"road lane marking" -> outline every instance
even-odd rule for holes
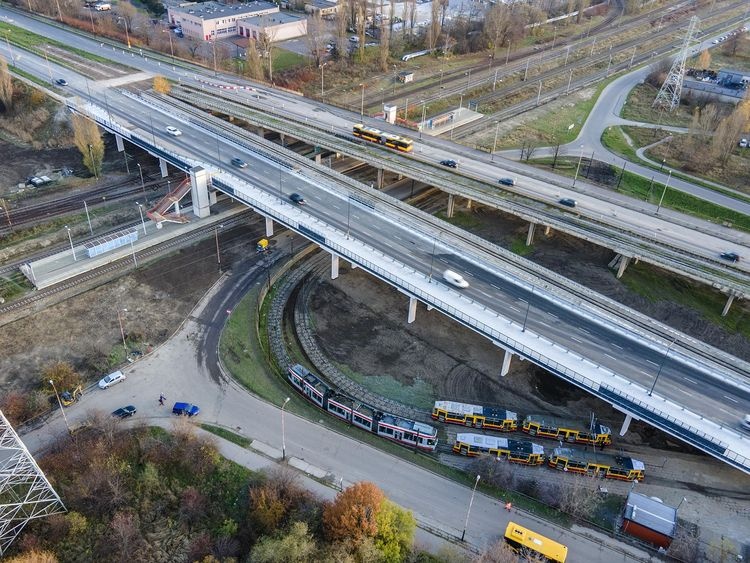
[[[558,319],[558,316],[550,312],[547,312],[547,314],[551,317],[556,318],[554,319]]]
[[[571,336],[570,339],[579,343],[583,343],[583,341],[573,336]]]
[[[623,347],[613,342],[610,342],[610,345],[621,350],[623,349]]]
[[[689,382],[695,385],[697,385],[697,383],[696,381],[684,376],[683,375],[683,379],[684,379]]]
[[[604,355],[616,361],[618,361],[618,358],[615,357],[607,353],[604,354]]]
[[[646,359],[647,362],[652,364],[653,365],[658,367],[659,364],[658,363],[648,359]]]
[[[725,398],[735,403],[738,403],[738,401],[730,396],[724,395]]]
[[[522,311],[518,308],[513,306],[509,306],[508,305],[509,309],[519,312],[521,312]]]
[[[586,333],[586,334],[590,334],[590,331],[586,330],[588,329],[583,328],[579,328],[580,331]]]

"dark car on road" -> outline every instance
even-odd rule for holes
[[[132,405],[127,405],[129,406],[122,407],[112,412],[112,416],[122,419],[132,417],[137,411],[136,407]]]
[[[732,262],[739,262],[740,258],[739,254],[735,252],[722,252],[720,255],[721,258]]]
[[[248,166],[246,162],[239,158],[232,158],[231,160],[231,164],[236,167],[241,168],[245,168]]]
[[[289,197],[289,198],[294,204],[299,205],[305,205],[305,200],[300,194],[296,193],[292,193]]]
[[[445,159],[447,160],[441,160],[440,163],[441,165],[452,168],[457,168],[458,163],[454,160],[450,159]]]
[[[67,80],[66,80],[62,78],[59,78],[55,80],[56,84],[57,84],[61,86],[67,86],[68,84]]]
[[[184,402],[176,402],[173,407],[172,413],[178,415],[192,417],[198,415],[200,411],[199,406]]]
[[[501,178],[497,181],[502,185],[511,186],[514,186],[516,182],[513,178],[509,178],[505,177],[507,178]]]
[[[576,200],[575,200],[571,198],[561,198],[558,203],[565,206],[573,208],[575,208],[577,204]]]

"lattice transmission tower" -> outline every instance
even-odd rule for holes
[[[43,473],[2,412],[0,410],[0,557],[4,555],[11,544],[30,520],[66,511],[60,498]]]
[[[689,50],[695,35],[699,31],[698,27],[699,17],[693,16],[690,20],[687,32],[681,49],[678,53],[674,60],[668,75],[654,101],[651,107],[659,107],[671,112],[679,105],[685,70],[686,59],[689,57]]]

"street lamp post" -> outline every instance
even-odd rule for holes
[[[142,205],[142,204],[136,201],[137,202],[135,202],[139,210],[140,217],[143,229],[144,235],[144,236],[147,234],[146,227],[143,214]]]
[[[49,63],[47,48],[47,45],[45,45],[44,50],[46,64],[50,81],[51,84],[53,81],[50,64]]]
[[[168,38],[169,40],[170,50],[172,61],[173,67],[175,63],[175,61],[173,48],[173,44],[171,38],[171,31],[169,30],[162,30],[162,33],[167,33]]]
[[[88,224],[89,225],[90,233],[93,237],[93,230],[89,212],[86,200],[83,201],[86,215]]]
[[[433,246],[431,259],[430,266],[430,271],[428,281],[428,283],[431,283],[432,276],[433,272],[434,260],[435,256],[436,244],[436,238],[434,238],[433,241]]]
[[[480,475],[477,475],[476,478],[470,499],[470,502],[467,511],[467,513],[461,539],[462,543],[464,541],[466,530],[468,526],[468,523],[476,489],[478,484],[480,480]]]
[[[121,333],[121,335],[123,346],[127,357],[127,348],[122,318],[121,316],[121,312],[127,312],[126,308],[122,309],[118,309],[117,312],[117,316]]]
[[[662,205],[667,189],[671,180],[672,171],[670,168],[668,179],[665,185],[657,207],[656,214],[658,214]]]
[[[364,101],[364,97],[365,85],[363,82],[361,85],[360,83],[361,91],[361,109],[360,113],[361,119],[363,119]]]
[[[509,58],[511,43],[510,39],[508,39],[507,42],[507,49],[505,65],[507,66],[509,59]]]
[[[662,360],[658,371],[653,384],[651,388],[648,393],[649,397],[651,397],[661,373],[670,351],[673,345],[674,345],[676,341],[674,338],[669,345]]]
[[[286,455],[285,434],[285,426],[284,411],[285,407],[290,400],[288,396],[284,401],[281,408],[281,414],[282,436],[282,460],[285,460]]]
[[[471,70],[468,70],[466,74],[468,78],[467,79],[467,90],[469,90],[470,86],[470,80]]]
[[[58,403],[60,409],[67,429],[70,435],[72,436],[72,432],[65,413],[60,397],[53,380],[50,378],[49,382],[52,386],[56,396]]]
[[[423,108],[422,113],[422,117],[420,127],[420,139],[422,139],[423,130],[425,125],[426,113],[426,101],[422,99]]]
[[[494,156],[496,149],[497,141],[499,130],[499,121],[497,121],[496,124],[496,128],[494,137],[493,148],[491,157],[491,161],[494,161]]]
[[[573,182],[572,187],[575,187],[576,182],[577,178],[579,172],[583,154],[583,145],[580,145],[581,152],[580,155]]]
[[[0,204],[3,204],[0,208],[5,214],[9,229],[13,232],[13,226],[9,212],[8,205],[4,200],[0,199]]]
[[[325,63],[320,64],[321,76],[321,99],[324,95],[324,67],[327,63],[328,62],[323,62]]]
[[[67,231],[68,236],[70,244],[71,250],[74,260],[75,261],[77,261],[77,259],[72,241],[71,230],[66,224],[65,228]]]
[[[6,43],[11,57],[11,66],[15,66],[15,59],[11,45],[9,41],[9,30],[6,29],[5,32]]]
[[[138,163],[135,165],[137,165],[139,172],[144,198],[144,202],[146,202],[146,198],[145,185],[143,177],[142,169],[141,165]]]
[[[223,228],[223,225],[219,225],[215,226],[215,239],[217,258],[218,271],[221,275],[221,261],[219,241],[218,232],[218,228]]]

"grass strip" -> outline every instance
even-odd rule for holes
[[[224,428],[210,424],[202,423],[199,427],[221,438],[238,445],[244,448],[248,448],[251,444],[251,440],[243,436],[239,435]]]

